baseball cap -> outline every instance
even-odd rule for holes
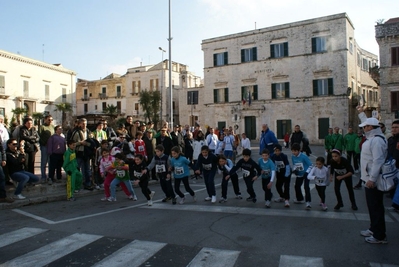
[[[363,123],[359,124],[359,127],[363,127],[368,125],[373,126],[380,126],[379,123],[379,121],[375,118],[367,118]]]

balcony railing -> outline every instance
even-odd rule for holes
[[[89,101],[90,99],[90,97],[88,96],[84,96],[80,99],[83,101]]]
[[[106,93],[99,93],[99,98],[102,99],[107,99],[108,97]]]

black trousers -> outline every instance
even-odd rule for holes
[[[325,194],[326,186],[321,186],[315,185],[316,189],[321,200],[321,203],[325,203]]]
[[[238,181],[238,176],[235,172],[235,174],[230,175],[230,179],[229,179],[227,180],[226,181],[225,177],[222,177],[221,187],[222,189],[222,197],[226,199],[227,199],[227,192],[228,184],[229,180],[232,180],[231,181],[233,185],[234,193],[237,195],[241,195],[241,194]]]
[[[62,172],[63,158],[63,154],[51,154],[49,157],[49,170],[48,177],[52,180],[54,180],[55,171],[56,173],[58,181],[59,180],[61,180],[62,176]]]
[[[295,189],[296,197],[297,201],[303,201],[304,199],[301,189],[303,183],[304,184],[305,196],[305,201],[307,202],[311,202],[310,188],[309,184],[309,180],[304,178],[305,177],[297,177],[295,183]]]
[[[195,194],[194,192],[189,185],[188,178],[189,177],[185,177],[183,178],[175,178],[175,182],[174,185],[176,194],[180,196],[178,197],[184,198],[184,194],[180,191],[180,186],[181,182],[183,182],[185,189],[191,196],[194,196]]]
[[[352,180],[352,176],[351,176],[344,179],[338,180],[335,176],[334,189],[338,204],[343,204],[342,196],[340,190],[341,183],[344,181],[347,188],[350,200],[352,204],[352,205],[356,205],[356,203],[354,193]]]
[[[280,172],[276,172],[276,189],[280,197],[286,199],[284,200],[289,200],[290,198],[290,189],[291,175],[290,175],[287,177],[285,177],[285,170],[280,170]]]
[[[383,202],[384,196],[384,192],[380,191],[376,188],[365,188],[365,192],[367,205],[369,213],[370,221],[370,226],[369,230],[373,232],[374,239],[383,240],[386,236],[385,213],[385,208]]]

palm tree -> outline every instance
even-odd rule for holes
[[[18,107],[20,108],[16,108],[11,111],[16,117],[17,119],[18,124],[20,125],[21,123],[21,115],[25,114],[27,113],[27,109],[26,108],[22,108]]]
[[[160,98],[161,96],[159,91],[151,91],[153,92],[145,91],[141,91],[140,94],[140,98],[139,102],[143,109],[145,118],[149,121],[150,120],[154,122],[154,125],[158,125],[157,124],[159,120],[160,102]]]
[[[117,117],[118,113],[118,111],[117,106],[116,106],[112,104],[111,105],[107,105],[107,106],[104,111],[104,112],[112,118],[115,119]]]
[[[72,105],[69,103],[58,103],[60,104],[55,104],[56,109],[53,111],[57,111],[62,112],[62,121],[61,126],[62,124],[64,128],[65,127],[64,123],[66,123],[66,117],[67,113],[73,112],[72,111]]]
[[[40,112],[34,112],[32,115],[32,117],[37,125],[38,125],[38,129],[39,127],[40,129],[41,121],[44,117],[44,114]]]

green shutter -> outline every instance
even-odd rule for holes
[[[241,49],[241,63],[245,62],[245,49]]]
[[[289,82],[286,82],[285,85],[285,98],[290,98],[290,93]]]
[[[241,97],[242,95],[241,100],[242,100],[246,99],[245,98],[246,87],[244,86],[242,86],[241,89]]]
[[[334,94],[333,89],[333,80],[334,79],[330,78],[328,80],[328,95],[332,95]]]
[[[228,65],[228,52],[224,52],[224,65]]]
[[[253,61],[257,61],[257,47],[253,47],[255,48],[252,48],[253,56]]]
[[[313,96],[317,96],[318,94],[318,80],[313,80]]]
[[[224,102],[227,102],[225,103],[229,102],[229,95],[228,88],[225,88],[224,91]]]
[[[312,38],[311,41],[312,49],[312,53],[316,53],[317,52],[316,49],[316,38]]]
[[[271,58],[275,58],[275,56],[274,45],[272,45],[274,44],[270,45],[270,56]]]
[[[253,95],[253,100],[258,100],[258,85],[254,85],[253,88],[253,92],[252,97]]]
[[[214,103],[218,103],[218,89],[214,89]]]
[[[276,84],[272,84],[272,99],[276,99]]]
[[[286,42],[283,44],[284,48],[284,55],[282,56],[289,56],[288,49],[288,42]]]
[[[214,66],[217,66],[217,54],[214,54],[213,57],[214,62]]]

